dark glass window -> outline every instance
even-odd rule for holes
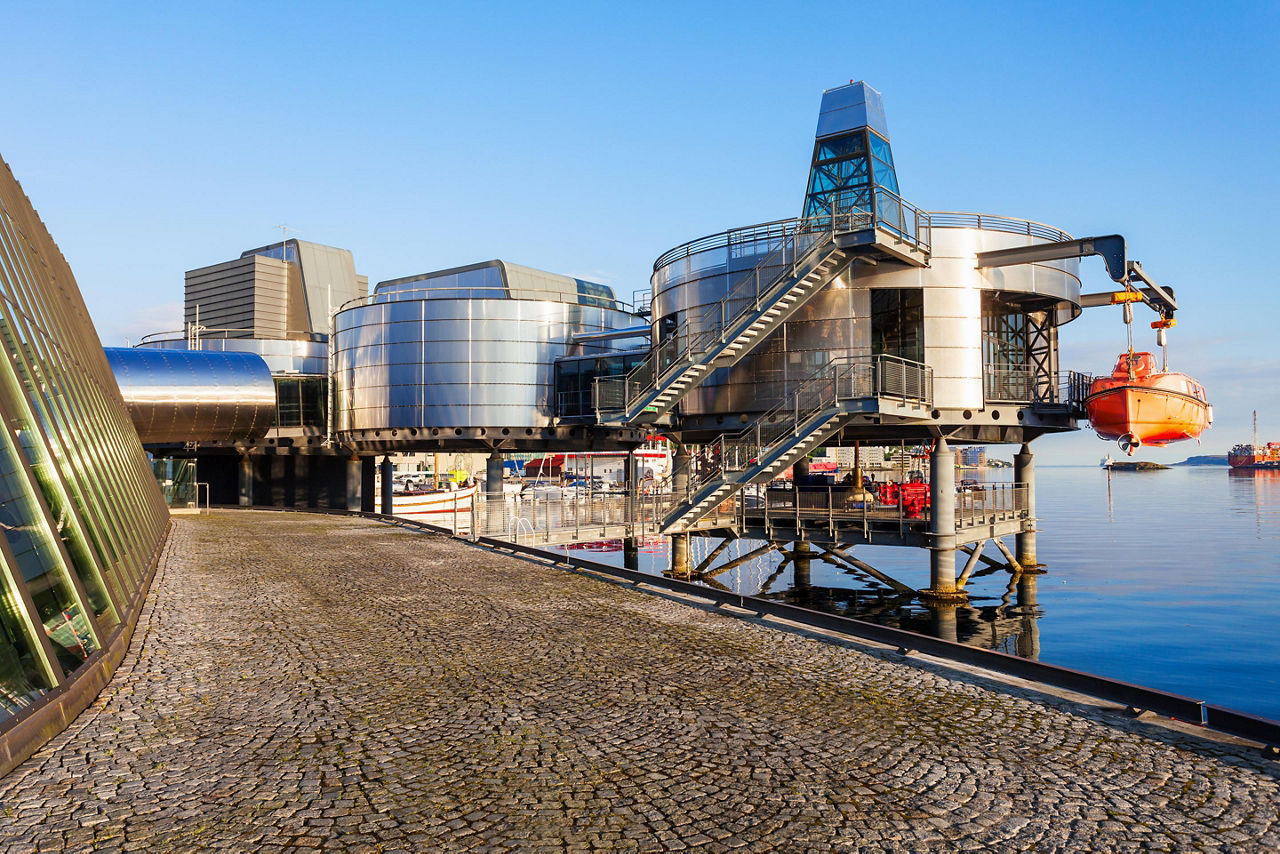
[[[987,293],[983,295],[982,336],[984,387],[985,399],[992,401],[1025,401],[1031,399],[1032,383],[1029,355],[1027,314],[1020,307],[996,294]]]
[[[275,427],[311,427],[322,428],[327,425],[327,397],[328,393],[326,379],[320,378],[275,377],[277,401]]]
[[[924,363],[923,320],[923,291],[919,289],[876,289],[871,291],[872,349],[875,354],[885,353],[920,363]]]

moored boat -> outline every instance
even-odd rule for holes
[[[469,514],[475,497],[479,489],[477,483],[472,485],[455,489],[411,489],[393,493],[393,515],[424,522],[448,525],[454,517],[460,514]]]
[[[1131,455],[1135,449],[1144,445],[1162,446],[1172,442],[1198,438],[1212,422],[1212,410],[1202,385],[1186,374],[1158,370],[1152,353],[1133,351],[1120,354],[1111,376],[1094,378],[1084,402],[1090,424],[1101,438],[1118,440],[1121,448]]]

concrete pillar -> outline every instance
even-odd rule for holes
[[[1027,527],[1030,529],[1016,535],[1015,542],[1015,550],[1018,561],[1025,569],[1034,569],[1038,564],[1036,554],[1035,513],[1035,473],[1034,456],[1028,444],[1023,443],[1019,453],[1014,456],[1014,483],[1025,484],[1026,488],[1025,493],[1029,517]]]
[[[354,456],[345,460],[345,509],[352,511],[361,511],[363,506],[362,485],[362,460],[358,457]]]
[[[962,590],[957,592],[955,566],[956,538],[955,533],[955,455],[944,438],[938,438],[931,458],[930,479],[930,531],[932,538],[930,565],[931,572],[929,589],[920,592],[926,596],[942,599],[966,598]]]
[[[388,455],[384,457],[380,464],[381,492],[380,512],[385,515],[391,515],[393,511],[393,479],[394,467]]]
[[[238,474],[238,506],[253,506],[253,485],[254,475],[252,458],[247,454],[242,454],[239,461]]]
[[[672,478],[672,484],[673,492],[680,498],[687,497],[691,460],[691,456],[686,446],[681,443],[677,443],[673,459]]]
[[[812,554],[810,544],[804,540],[794,543],[792,554],[793,574],[793,590],[805,592],[811,588],[811,562]]]
[[[807,456],[795,462],[792,467],[793,483],[798,484],[808,477],[810,470],[810,462]]]
[[[1017,639],[1017,652],[1020,657],[1038,660],[1040,649],[1038,623],[1039,611],[1037,601],[1038,573],[1023,572],[1019,575],[1017,583],[1017,595],[1016,602],[1019,610],[1021,630]]]
[[[677,443],[673,464],[672,480],[673,492],[679,500],[685,499],[688,493],[691,457],[686,446],[682,443]],[[689,549],[689,534],[675,534],[670,537],[671,569],[672,573],[684,576],[691,574],[692,568]]]
[[[493,450],[487,460],[486,465],[486,530],[489,535],[499,534],[505,531],[505,501],[503,491],[503,454],[497,450]]]
[[[671,574],[687,578],[692,572],[692,566],[689,547],[689,534],[674,534],[670,536]]]
[[[929,604],[932,620],[933,634],[940,639],[952,642],[958,642],[957,615],[958,606],[954,603],[940,602],[934,602]]]

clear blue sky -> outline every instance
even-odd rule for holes
[[[287,223],[302,238],[352,249],[360,271],[378,280],[495,257],[608,282],[625,294],[645,286],[654,257],[681,241],[730,227],[799,214],[820,92],[862,78],[883,92],[903,195],[925,209],[981,211],[1036,219],[1079,235],[1121,232],[1151,275],[1177,289],[1182,310],[1171,340],[1173,365],[1205,381],[1219,417],[1201,452],[1221,452],[1248,437],[1250,410],[1257,407],[1265,436],[1280,440],[1280,331],[1275,265],[1280,137],[1280,4],[1048,3],[446,4],[14,4],[4,12],[6,84],[0,88],[0,148],[72,264],[105,344],[180,325],[183,272],[280,238],[277,223]],[[1097,309],[1062,330],[1063,367],[1107,371],[1125,341],[1118,311]],[[1114,447],[1086,433],[1037,442],[1043,461],[1091,461]],[[1107,287],[1100,259],[1085,261],[1086,286]],[[1146,458],[1179,459],[1198,450],[1185,443]]]

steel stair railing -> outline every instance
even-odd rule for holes
[[[869,357],[838,357],[809,376],[778,405],[741,431],[723,435],[703,447],[696,458],[700,470],[691,477],[685,498],[663,521],[663,531],[668,532],[678,525],[695,523],[746,485],[770,479],[838,431],[850,416],[840,405],[846,401],[884,398],[917,404],[926,409],[932,405],[932,369],[927,366],[885,354]]]
[[[796,229],[781,236],[781,244],[740,278],[721,299],[686,320],[686,327],[692,326],[696,333],[681,333],[660,342],[644,360],[625,376],[597,378],[595,403],[603,422],[606,412],[619,413],[622,421],[631,421],[683,379],[689,384],[669,399],[659,402],[655,417],[669,411],[702,374],[709,372],[715,359],[736,343],[740,345],[730,356],[734,360],[747,352],[749,340],[760,341],[804,303],[799,300],[756,329],[755,325],[826,262],[843,253],[835,244],[836,232],[862,226],[867,212],[847,212],[837,216],[798,221]],[[834,270],[827,270],[815,282],[809,282],[809,296],[824,287]]]

